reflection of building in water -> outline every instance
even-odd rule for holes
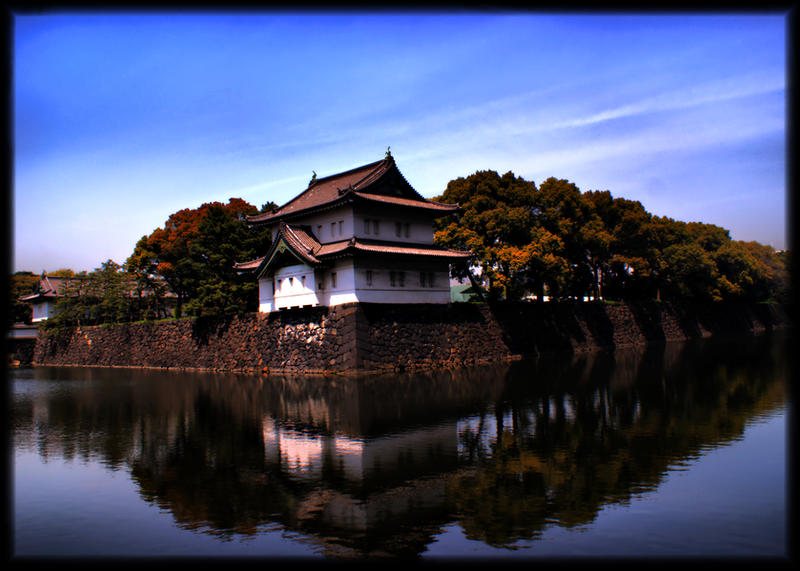
[[[267,415],[263,420],[265,463],[279,466],[282,473],[301,482],[325,483],[322,487],[302,497],[293,515],[299,524],[325,525],[360,533],[382,527],[395,528],[399,521],[416,519],[422,511],[443,511],[445,503],[445,474],[457,467],[458,434],[455,422],[376,437],[355,438],[340,433],[332,434],[286,425]]]
[[[448,519],[447,480],[458,471],[458,432],[456,421],[461,411],[474,411],[480,403],[493,400],[502,386],[504,367],[498,374],[496,369],[444,373],[435,377],[400,376],[320,383],[319,379],[285,378],[267,385],[265,401],[270,403],[261,418],[266,471],[279,474],[293,497],[284,515],[286,528],[302,532],[326,554],[347,557],[411,554],[419,554]]]
[[[289,428],[282,429],[268,416],[264,418],[263,429],[265,460],[269,463],[285,466],[285,471],[296,477],[309,478],[321,476],[322,471],[323,449],[325,445],[324,437],[320,435],[307,433]]]
[[[456,424],[452,423],[417,429],[375,437],[364,437],[354,438],[340,433],[332,434],[295,427],[279,422],[268,415],[263,418],[263,432],[266,463],[279,464],[288,475],[304,479],[317,477],[325,470],[329,473],[335,473],[349,482],[359,483],[372,479],[385,480],[390,477],[396,480],[401,480],[431,471],[435,472],[450,460],[455,460],[458,446],[458,436]]]

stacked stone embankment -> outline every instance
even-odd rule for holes
[[[89,327],[47,332],[40,336],[34,356],[35,364],[166,368],[232,371],[267,371],[272,370],[299,371],[344,370],[354,366],[354,342],[348,338],[345,311],[329,311],[325,308],[311,309],[282,313],[266,317],[255,313],[226,318],[193,318],[158,322]]]
[[[790,326],[785,312],[779,306],[766,304],[691,305],[659,303],[625,304],[586,303],[514,303],[489,306],[475,304],[425,305],[350,304],[328,308],[308,308],[265,315],[249,314],[226,318],[201,318],[41,332],[33,358],[35,364],[193,369],[227,371],[332,373],[456,367],[509,360],[549,353],[593,351],[712,336],[744,336]]]

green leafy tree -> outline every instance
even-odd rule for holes
[[[536,204],[536,185],[509,172],[501,176],[496,171],[479,171],[468,177],[450,181],[445,191],[437,200],[461,204],[461,211],[435,223],[435,243],[446,247],[470,250],[473,254],[469,264],[479,268],[491,298],[519,299],[531,286],[535,287],[545,279],[556,279],[552,274],[563,269],[564,263],[560,258],[561,242],[557,237],[542,227],[537,218],[541,213]]]
[[[76,276],[80,273],[82,275],[86,275],[86,271],[77,273],[73,270],[68,268],[62,268],[48,274],[50,276],[66,278],[72,278]]]
[[[662,268],[660,275],[660,287],[667,297],[674,299],[687,299],[707,301],[722,301],[722,295],[717,286],[718,280],[718,273],[713,258],[697,244],[692,242],[683,242],[670,245],[663,251]]]
[[[124,267],[132,281],[132,288],[134,299],[132,300],[133,310],[140,319],[157,319],[163,316],[166,307],[165,298],[168,291],[166,282],[155,274],[156,266],[156,253],[149,249],[147,237],[143,236],[137,243],[133,253],[125,262]]]
[[[602,236],[600,244],[601,254],[594,263],[601,272],[602,294],[605,299],[631,299],[647,297],[652,273],[650,262],[653,258],[648,233],[652,217],[638,201],[633,201],[622,198],[614,198],[610,191],[588,191],[583,197],[592,203],[596,214],[602,222]]]
[[[762,244],[755,241],[737,241],[733,243],[747,253],[742,255],[745,260],[744,264],[746,274],[753,283],[753,291],[751,295],[745,294],[747,298],[759,301],[771,300],[786,303],[790,302],[790,270],[789,263],[790,257],[787,251],[776,252],[771,246]]]
[[[118,323],[131,320],[133,316],[130,307],[130,297],[129,293],[130,279],[119,264],[109,259],[96,269],[90,281],[94,287],[94,291],[99,303],[94,310],[95,320],[99,323]]]
[[[684,222],[677,221],[669,217],[652,216],[644,229],[645,247],[643,253],[643,266],[646,272],[642,280],[647,297],[660,300],[673,298],[677,296],[690,296],[690,290],[683,286],[679,281],[693,271],[691,267],[681,266],[681,264],[690,264],[695,261],[704,262],[706,258],[704,251],[698,246],[688,249],[680,246],[688,246],[692,241]]]
[[[39,277],[32,272],[26,271],[18,271],[9,277],[9,297],[8,302],[9,312],[7,318],[7,327],[14,323],[31,323],[32,319],[32,309],[31,304],[20,301],[20,297],[33,293],[39,282]]]
[[[594,214],[590,221],[584,223],[580,229],[579,239],[585,254],[585,265],[589,272],[590,293],[595,300],[603,297],[603,284],[610,265],[611,254],[611,248],[613,241],[613,236],[603,223],[598,215]]]
[[[254,257],[263,246],[264,236],[247,227],[239,218],[234,216],[221,205],[211,205],[198,228],[198,238],[190,244],[189,255],[194,262],[197,279],[196,296],[186,304],[187,312],[196,315],[213,315],[234,314],[257,309],[254,302],[257,298],[257,282],[250,276],[240,276],[234,269],[234,262]]]
[[[563,287],[550,289],[553,297],[571,297],[580,299],[586,295],[599,296],[603,272],[608,260],[611,238],[601,218],[596,211],[594,202],[584,196],[576,185],[567,180],[550,177],[541,183],[536,198],[537,205],[541,211],[539,221],[549,232],[559,237],[563,245],[562,255],[566,262],[566,271],[561,282]]]
[[[510,173],[501,176],[493,171],[479,171],[468,177],[452,180],[438,200],[459,203],[463,210],[435,223],[435,241],[442,246],[472,250],[471,266],[480,268],[492,298],[518,299],[532,293],[540,300],[546,292],[553,299],[592,297],[623,300],[650,299],[710,301],[745,301],[788,300],[789,255],[754,242],[731,241],[729,230],[716,225],[700,222],[685,222],[647,212],[640,202],[612,196],[609,190],[583,192],[568,180],[549,177],[538,186]],[[455,270],[455,275],[464,275],[465,268]]]
[[[257,284],[236,274],[232,269],[235,262],[254,258],[269,246],[268,230],[248,228],[243,216],[257,213],[258,209],[240,198],[230,198],[227,204],[217,202],[204,204],[195,209],[184,209],[171,215],[163,227],[140,239],[125,265],[135,272],[140,282],[145,283],[155,277],[163,278],[177,298],[176,316],[180,317],[185,310],[191,315],[214,315],[254,310],[257,306]],[[262,212],[276,208],[272,202],[262,205]]]

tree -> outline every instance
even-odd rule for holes
[[[716,287],[718,282],[718,273],[713,258],[697,244],[692,242],[679,242],[666,247],[663,252],[659,284],[666,297],[677,299],[687,299],[707,301],[722,301],[721,291]]]
[[[156,319],[162,316],[164,312],[164,297],[167,292],[167,287],[165,281],[155,274],[156,265],[154,261],[156,257],[156,253],[149,249],[147,236],[143,236],[137,243],[133,253],[124,264],[124,268],[132,280],[133,290],[135,298],[131,303],[135,306],[133,310],[137,314],[139,319]]]
[[[59,290],[60,295],[55,302],[55,315],[44,322],[45,328],[70,327],[84,325],[91,325],[96,324],[92,310],[98,305],[99,301],[96,288],[90,282],[90,274],[82,270],[69,276],[63,274],[59,277],[68,278],[63,283]]]
[[[559,258],[561,244],[555,236],[541,228],[537,220],[538,212],[535,201],[536,185],[509,172],[501,176],[496,171],[479,171],[468,177],[450,181],[444,193],[435,199],[450,203],[460,203],[461,211],[435,222],[435,243],[446,247],[472,251],[470,265],[479,267],[491,298],[519,299],[530,285],[545,277],[540,273],[534,274],[532,270],[536,267],[554,272],[563,266]]]
[[[15,323],[31,323],[32,319],[32,309],[31,304],[20,301],[20,297],[33,293],[39,282],[39,277],[32,272],[26,271],[18,271],[9,277],[9,312],[7,318],[7,327]]]
[[[552,234],[559,237],[563,245],[562,255],[566,262],[566,272],[563,276],[563,287],[550,293],[556,297],[571,297],[580,299],[589,294],[599,297],[603,269],[607,262],[611,238],[595,208],[594,202],[584,197],[579,188],[568,180],[550,177],[541,183],[536,198],[536,204],[541,211],[539,222]]]
[[[595,298],[715,301],[740,300],[788,300],[789,253],[779,253],[756,242],[735,242],[727,229],[709,223],[681,221],[647,212],[640,202],[615,197],[607,190],[582,193],[576,185],[564,179],[546,178],[539,187],[509,172],[501,176],[496,171],[479,171],[467,177],[452,180],[438,200],[461,204],[461,211],[435,222],[435,242],[444,247],[472,250],[470,265],[479,268],[491,298],[518,299],[532,293],[540,300],[546,291],[552,299],[581,299],[588,294]],[[461,277],[467,272],[464,268],[455,268],[454,275]]]
[[[601,255],[597,257],[594,263],[598,268],[603,289],[602,296],[608,299],[632,299],[649,296],[647,291],[652,269],[648,260],[653,259],[648,236],[648,230],[652,217],[638,201],[633,201],[622,198],[614,198],[610,192],[606,191],[590,191],[584,194],[584,199],[592,203],[596,214],[603,224],[598,232],[602,236],[600,245]]]
[[[198,228],[198,237],[189,245],[189,256],[194,262],[198,277],[195,297],[186,304],[187,312],[194,315],[214,315],[233,314],[256,310],[257,282],[250,276],[240,276],[234,269],[234,262],[255,257],[264,246],[265,236],[263,232],[253,231],[237,217],[233,217],[222,205],[211,205]]]
[[[185,309],[191,315],[213,315],[254,310],[257,305],[257,284],[236,275],[232,268],[235,262],[254,258],[269,245],[269,231],[262,229],[249,229],[243,216],[259,212],[254,206],[239,198],[230,198],[227,204],[217,202],[206,203],[195,209],[184,209],[170,215],[163,227],[140,239],[126,265],[136,273],[140,282],[144,283],[156,276],[163,278],[177,297],[176,316],[180,317]],[[275,208],[275,203],[262,204],[262,212]]]
[[[738,270],[745,287],[745,298],[759,301],[768,300],[784,302],[789,302],[789,282],[790,268],[788,267],[789,253],[785,251],[777,252],[770,246],[761,244],[755,241],[736,241],[731,243],[731,249],[736,251],[741,264]],[[730,271],[728,264],[732,262],[728,257],[717,262],[726,273]],[[747,287],[752,281],[752,291],[748,292]]]
[[[129,276],[125,273],[120,265],[109,259],[96,269],[90,281],[94,286],[94,290],[99,301],[94,313],[97,323],[118,323],[126,321],[131,321],[133,316],[130,310],[130,294],[129,290],[130,282]]]

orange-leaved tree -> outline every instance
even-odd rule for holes
[[[235,262],[253,259],[267,247],[269,238],[267,231],[248,227],[243,216],[258,213],[257,208],[240,198],[230,198],[227,204],[218,202],[206,203],[195,209],[183,209],[170,215],[164,226],[141,238],[126,263],[127,269],[136,274],[145,287],[155,277],[163,278],[177,298],[176,316],[180,317],[184,311],[192,315],[214,315],[236,313],[253,310],[257,307],[257,285],[254,279],[239,276],[233,266]],[[262,206],[262,210],[275,208],[271,202]]]

